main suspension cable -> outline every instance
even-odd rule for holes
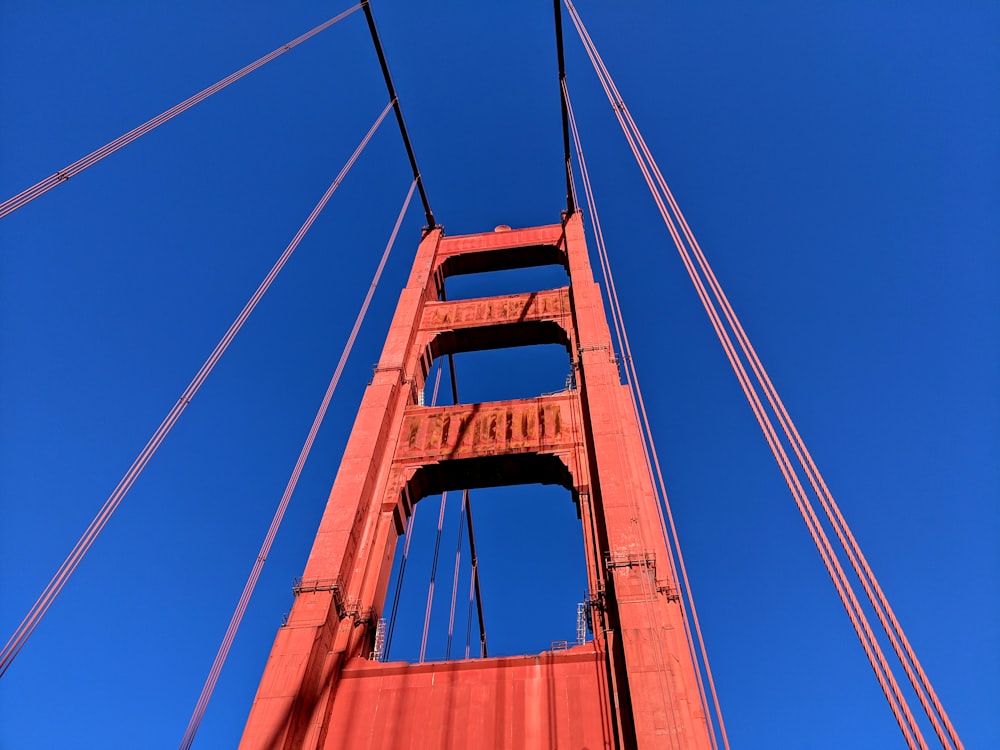
[[[423,183],[422,176],[417,164],[415,156],[389,70],[388,65],[374,19],[369,0],[362,0],[361,5],[363,7],[373,44],[376,52],[389,97],[394,102],[394,110],[397,122],[414,178],[417,184],[424,210],[428,228],[434,228],[436,224]]]
[[[415,179],[411,184],[367,292],[329,384],[311,426],[267,532],[202,690],[179,747],[183,750],[189,750],[193,742],[212,694],[264,565],[316,438],[371,302],[411,200],[416,184]]]
[[[0,220],[65,181],[180,114],[231,84],[333,25],[361,8],[361,4],[357,4],[257,60],[146,122],[0,204]]]
[[[647,156],[660,186],[668,200],[695,258],[739,344],[778,421],[856,574],[884,631],[942,745],[950,748],[949,739],[959,748],[963,746],[907,639],[866,559],[792,420],[713,271],[651,156]],[[639,144],[647,155],[648,148],[640,137]],[[938,716],[945,722],[943,728]]]
[[[943,747],[950,747],[948,738],[960,749],[964,747],[918,660],[848,525],[802,439],[704,254],[626,106],[598,54],[598,61],[604,70],[614,95],[621,105],[621,112],[628,122],[663,194],[666,198],[705,277],[762,389],[841,544],[911,684]],[[940,725],[939,715],[945,726]]]
[[[686,250],[655,186],[648,167],[641,156],[632,132],[625,123],[622,112],[625,103],[609,88],[606,69],[598,61],[597,52],[570,2],[567,2],[575,23],[621,126],[693,283],[728,358],[785,478],[823,561],[832,579],[902,731],[911,748],[915,747],[911,732],[920,735],[882,652],[834,554],[797,476],[794,472],[752,385],[725,329]]]
[[[465,519],[468,502],[468,490],[463,490],[462,504],[461,506],[455,560],[451,598],[448,633],[445,656],[445,660],[450,660],[450,656],[453,638],[458,586]]]
[[[723,313],[736,335],[742,351],[750,363],[771,406],[777,415],[787,439],[791,444],[864,588],[881,623],[889,636],[892,645],[914,687],[923,706],[944,746],[948,747],[942,730],[920,688],[925,687],[931,696],[931,701],[944,720],[952,740],[961,747],[953,728],[928,683],[893,614],[888,623],[880,608],[880,604],[888,609],[888,603],[884,600],[884,595],[874,582],[874,577],[860,554],[860,549],[847,528],[839,509],[834,502],[811,457],[809,457],[802,441],[778,397],[776,391],[760,364],[759,359],[735,316],[700,248],[697,245],[640,133],[571,3],[566,0],[582,40],[691,277],[716,328],[728,356],[737,370],[733,357],[739,358],[726,331],[720,331],[722,325],[700,278],[694,269],[690,258],[679,237],[654,186],[654,180],[666,195],[692,251],[713,292],[723,310]],[[926,745],[892,674],[868,625],[867,621],[831,548],[798,478],[775,435],[767,435],[768,430],[773,434],[773,428],[745,371],[740,360],[737,373],[748,399],[751,399],[747,386],[752,390],[756,404],[752,403],[759,422],[762,416],[767,421],[767,429],[764,423],[760,422],[770,444],[772,439],[777,442],[782,455],[775,454],[784,474],[786,467],[793,472],[794,482],[798,487],[791,487],[797,503],[804,500],[805,508],[800,505],[811,533],[815,528],[830,556],[837,575],[834,579],[840,594],[842,584],[845,587],[852,606],[848,608],[848,601],[843,601],[854,621],[854,608],[867,638],[860,637],[871,657],[866,641],[869,639],[880,668],[872,663],[884,690],[887,687],[879,671],[885,670],[892,696],[887,691],[887,697],[896,714],[894,703],[898,700],[904,714],[907,727],[903,727],[902,717],[897,714],[897,721],[899,721],[907,740],[913,746],[907,728],[912,728],[916,740],[922,748]],[[902,648],[917,667],[921,679],[917,680],[902,653],[900,644],[896,640],[896,631],[905,644]],[[643,164],[648,161],[655,177],[649,174],[649,169]],[[823,548],[820,549],[824,562],[827,560]],[[630,133],[634,131],[635,141]],[[810,518],[806,518],[806,510]],[[869,579],[873,582],[869,587]]]
[[[476,564],[473,560],[471,564],[472,570],[472,575],[470,579],[467,619],[467,626],[465,650],[464,658],[467,660],[470,659],[471,649],[472,618],[473,614],[475,584]]]
[[[9,640],[0,653],[0,677],[4,674],[35,629],[159,447],[271,285],[387,115],[392,105],[391,101],[383,110],[346,163],[255,292],[135,460]]]

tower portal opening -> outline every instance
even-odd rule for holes
[[[469,496],[475,523],[475,540],[489,656],[534,654],[578,642],[578,605],[584,601],[587,579],[579,522],[570,491],[557,485],[532,484],[472,490]],[[477,610],[470,597],[473,578],[462,491],[445,492],[442,515],[442,494],[427,496],[416,504],[410,542],[404,567],[405,536],[399,538],[383,611],[387,624],[394,614],[385,660],[419,662],[422,650],[426,661],[460,660],[480,657],[480,640]],[[433,589],[430,585],[436,546],[437,558]],[[439,519],[443,525],[439,544],[437,531]],[[459,548],[457,582],[455,574],[456,552]],[[428,623],[426,643],[423,636],[425,619]]]
[[[453,355],[457,374],[459,402],[467,404],[529,398],[558,392],[574,387],[573,371],[565,346],[557,344],[538,344],[530,346],[462,352]],[[437,401],[438,405],[450,404],[452,400],[447,357],[437,357],[424,384],[423,403],[429,405],[432,401],[437,367],[443,367]]]

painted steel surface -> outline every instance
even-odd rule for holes
[[[658,522],[657,501],[644,457],[642,439],[628,389],[621,384],[599,288],[592,278],[580,215],[572,213],[560,225],[447,238],[435,227],[421,242],[407,286],[401,294],[379,364],[366,391],[303,576],[303,581],[326,581],[326,585],[300,587],[286,625],[279,630],[240,745],[243,749],[286,748],[691,748],[707,750],[711,745],[671,562]],[[558,483],[570,490],[578,509],[585,545],[594,642],[573,650],[520,657],[413,665],[369,663],[377,621],[383,609],[397,540],[419,498],[446,490],[533,482]],[[533,399],[439,407],[422,407],[418,396],[434,358],[456,352],[545,342],[563,343],[574,369],[576,388]],[[455,302],[442,302],[446,276],[557,262],[569,271],[570,287],[537,293]]]

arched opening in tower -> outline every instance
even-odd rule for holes
[[[534,483],[474,489],[469,495],[474,522],[476,554],[489,656],[531,655],[576,644],[591,637],[580,629],[579,606],[586,601],[587,580],[581,526],[571,492],[559,485]],[[428,495],[416,503],[408,551],[405,536],[399,538],[382,613],[387,622],[394,616],[385,661],[438,661],[480,657],[480,629],[474,597],[469,543],[461,489],[440,494]],[[469,468],[487,482],[491,468]],[[499,480],[521,478],[508,474]]]
[[[531,398],[575,388],[573,370],[565,345],[552,343],[483,350],[464,351],[453,355],[457,377],[459,403],[468,404]],[[447,357],[441,356],[436,358],[424,384],[423,403],[428,406],[433,402],[437,367],[443,368],[436,403],[440,405],[452,404],[452,391]]]

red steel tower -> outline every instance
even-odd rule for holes
[[[669,554],[659,525],[657,500],[644,456],[642,438],[627,386],[622,386],[599,288],[592,276],[580,213],[573,213],[551,226],[451,237],[434,227],[422,239],[371,384],[366,391],[287,622],[278,632],[240,746],[245,750],[353,748],[415,749],[642,748],[710,749],[709,730]],[[527,483],[560,484],[573,494],[584,539],[594,641],[571,648],[531,655],[415,664],[371,661],[376,623],[384,606],[396,545],[416,502],[444,491]],[[573,365],[576,386],[558,394],[522,400],[429,407],[417,399],[434,359],[452,353],[542,343],[564,344]],[[443,284],[448,276],[558,263],[568,271],[569,286],[546,291],[450,302],[444,301]]]

